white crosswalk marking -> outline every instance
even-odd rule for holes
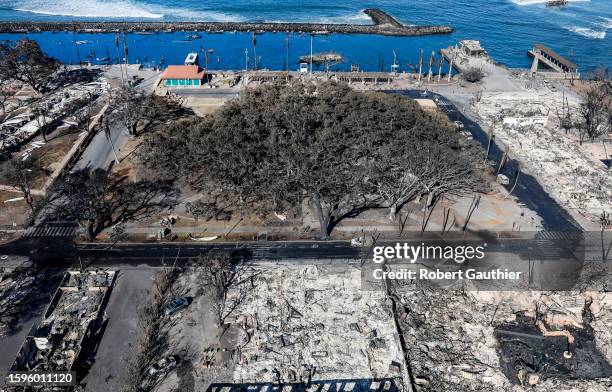
[[[25,237],[68,237],[73,236],[76,232],[76,227],[72,226],[41,225],[39,226],[34,226],[27,229],[24,234]]]

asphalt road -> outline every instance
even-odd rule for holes
[[[204,98],[209,97],[211,98],[226,99],[234,98],[239,96],[239,90],[231,89],[223,89],[201,88],[177,88],[170,91],[174,94],[181,96],[195,96]]]
[[[172,265],[176,262],[184,266],[194,266],[193,262],[198,256],[214,250],[230,251],[236,257],[250,263],[267,262],[277,262],[283,264],[321,264],[341,266],[361,265],[364,271],[379,266],[373,262],[373,247],[357,248],[347,241],[238,242],[216,243],[123,243],[114,245],[93,243],[75,245],[71,238],[25,237],[0,247],[0,256],[8,263],[11,259],[26,256],[38,265],[53,268],[79,268],[79,256],[84,267],[89,268],[146,269]],[[475,266],[483,270],[506,269],[513,271],[523,271],[523,276],[532,273],[542,281],[535,281],[532,289],[563,290],[572,288],[579,277],[586,260],[596,260],[601,250],[601,243],[596,239],[586,245],[581,233],[540,233],[534,238],[497,238],[493,236],[473,236],[466,238],[442,239],[433,237],[423,238],[417,237],[392,241],[378,241],[375,246],[395,247],[397,243],[415,246],[484,246],[486,258],[466,263],[455,263],[451,260],[417,260],[417,265],[424,265],[428,268],[464,268]]]
[[[106,265],[126,263],[133,264],[163,265],[165,260],[171,258],[190,259],[213,250],[224,250],[234,252],[250,259],[263,260],[324,259],[358,260],[370,257],[371,246],[361,248],[352,246],[349,241],[298,241],[218,242],[209,243],[191,242],[160,242],[107,244],[103,243],[75,244],[71,237],[24,237],[0,247],[0,255],[26,256],[37,262],[49,265],[64,265],[76,262],[79,255],[82,259]],[[511,238],[498,238],[494,235],[469,235],[465,238],[458,235],[441,237],[437,234],[393,240],[382,240],[375,242],[375,246],[394,246],[398,243],[414,245],[465,246],[476,246],[485,245],[487,253],[496,253],[512,255],[518,258],[557,258],[577,252],[576,248],[584,244],[581,233],[561,233],[519,234]],[[593,244],[598,245],[597,240]]]
[[[115,161],[115,157],[111,145],[104,132],[100,131],[93,138],[90,143],[72,169],[75,171],[85,169],[92,171],[98,169],[107,170],[112,166]],[[129,137],[127,129],[116,124],[111,124],[111,138],[116,150],[117,154],[120,155],[121,148],[125,145]]]

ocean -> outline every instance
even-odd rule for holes
[[[305,22],[370,24],[369,18],[361,11],[365,8],[380,8],[406,24],[449,24],[457,30],[452,34],[420,37],[388,37],[365,35],[341,35],[315,36],[314,52],[334,51],[342,55],[345,61],[334,68],[349,69],[352,64],[366,70],[377,70],[382,62],[388,71],[396,52],[401,69],[409,69],[407,64],[417,64],[421,48],[426,53],[457,43],[461,39],[478,39],[495,60],[512,68],[529,68],[530,61],[526,54],[535,42],[542,43],[574,61],[583,73],[601,66],[612,68],[612,0],[571,0],[566,7],[546,8],[544,0],[439,0],[435,1],[389,0],[350,2],[335,0],[286,1],[282,0],[166,0],[0,0],[0,20],[150,20]],[[189,51],[211,51],[209,68],[244,69],[246,57],[253,63],[251,37],[249,33],[202,34],[201,38],[189,41],[184,33],[161,33],[153,35],[128,34],[129,62],[139,61],[151,65],[181,63]],[[84,60],[105,57],[107,52],[115,59],[114,34],[33,33],[27,37],[37,40],[47,52],[65,62],[76,63],[79,57]],[[257,52],[261,68],[285,69],[285,33],[265,33],[257,37]],[[295,70],[300,55],[307,55],[310,50],[310,35],[291,34],[289,38],[290,68]],[[0,34],[0,40],[14,40],[26,34]]]

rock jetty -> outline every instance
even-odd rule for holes
[[[118,31],[135,32],[183,32],[194,31],[213,32],[217,33],[238,31],[243,32],[284,32],[326,34],[336,33],[345,34],[366,34],[396,36],[414,36],[453,33],[453,27],[441,25],[421,26],[412,26],[404,25],[382,10],[376,9],[367,9],[363,11],[372,19],[373,23],[369,25],[351,24],[293,23],[222,22],[183,22],[175,21],[153,22],[69,21],[0,21],[0,33],[14,33],[52,31],[75,31],[89,33],[106,33]]]

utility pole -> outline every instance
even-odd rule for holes
[[[73,41],[76,49],[79,67],[80,70],[82,70],[82,67],[80,53],[79,47],[76,40],[76,26],[73,26]]]
[[[399,65],[397,53],[394,49],[393,52],[394,60],[392,65],[391,70],[393,74],[397,74],[399,69]]]
[[[434,58],[435,55],[433,50],[432,50],[429,62],[428,83],[429,81],[430,83],[433,73],[433,71],[432,70],[435,59]]]
[[[486,166],[486,164],[490,151],[491,146],[493,142],[495,139],[495,135],[493,132],[493,130],[491,130],[491,134],[490,135],[488,134],[489,137],[487,150],[484,162]]]
[[[248,48],[245,48],[245,72],[249,71],[248,70]]]
[[[126,37],[125,30],[123,33],[122,31],[123,37],[124,52],[125,58],[124,57],[125,66],[126,80],[129,84],[128,65],[128,49],[126,41]]]
[[[252,35],[252,40],[254,59],[254,70],[257,71],[258,69],[258,59],[256,50],[257,40],[255,32],[253,32]]]
[[[103,125],[104,125],[104,133],[109,143],[110,144],[117,163],[121,163],[116,152],[113,140],[112,141],[112,136],[111,129],[109,125],[108,118],[105,118]]]
[[[119,39],[119,33],[118,31],[116,32],[115,41],[116,53],[117,59],[117,63],[120,69],[122,84],[125,84],[125,82],[123,74],[123,70],[120,58],[119,49],[120,42]]]
[[[438,83],[440,83],[441,79],[441,74],[443,63],[443,57],[440,53],[440,55],[438,63],[439,67],[438,74]]]
[[[512,187],[509,192],[504,198],[504,200],[508,198],[513,192],[518,183],[519,178],[521,170],[520,169],[520,165],[517,164],[517,168],[515,174],[515,181]]]
[[[78,249],[78,245],[77,245],[76,241],[73,241],[73,246],[79,262],[80,270],[82,273],[84,270],[84,268],[82,260],[80,253]]]
[[[314,35],[315,34],[311,33],[310,38],[310,78],[312,78],[313,66],[313,41]]]
[[[421,48],[420,52],[419,67],[419,71],[418,80],[420,83],[422,75],[423,57],[423,51]]]
[[[288,32],[285,38],[285,47],[286,53],[285,52],[286,57],[285,60],[286,70],[288,74],[289,72],[289,34]]]
[[[451,81],[453,65],[454,58],[456,57],[456,51],[457,49],[455,45],[455,50],[450,56],[449,68],[448,77],[448,82],[450,82]]]
[[[314,34],[312,33],[310,33],[310,77],[312,80],[312,55],[313,57],[312,49],[314,38]]]

